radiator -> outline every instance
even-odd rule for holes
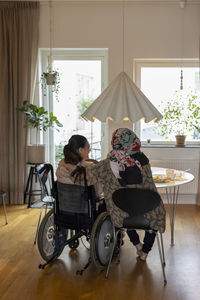
[[[180,194],[184,194],[186,195],[190,194],[190,195],[199,193],[198,192],[198,187],[199,161],[198,161],[194,159],[173,159],[171,160],[167,159],[164,159],[160,160],[150,160],[150,163],[152,167],[160,167],[173,169],[185,171],[183,170],[191,169],[187,171],[192,174],[193,174],[195,179],[190,183],[180,186]]]

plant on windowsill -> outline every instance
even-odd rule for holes
[[[52,70],[49,67],[48,72],[43,72],[40,80],[43,93],[44,96],[46,96],[47,92],[47,86],[51,86],[51,90],[55,95],[57,101],[59,101],[58,95],[59,97],[60,83],[60,75],[58,71],[56,70]]]
[[[183,93],[183,91],[175,91],[174,95],[171,99],[166,102],[162,102],[160,106],[163,117],[157,124],[156,129],[159,135],[164,136],[168,138],[176,137],[176,146],[184,146],[185,144],[186,133],[189,132],[194,131],[194,128],[199,125],[200,121],[200,107],[199,103],[200,99],[198,95],[191,91],[188,93]]]
[[[27,101],[24,101],[22,106],[18,109],[25,114],[25,127],[34,128],[36,131],[36,145],[32,145],[28,146],[28,162],[33,163],[40,163],[45,161],[44,157],[45,152],[45,148],[44,145],[40,145],[38,144],[39,136],[40,131],[47,131],[48,128],[54,128],[58,131],[60,130],[56,127],[63,127],[63,126],[58,120],[56,116],[54,116],[52,112],[50,112],[46,111],[44,107],[39,107],[35,105],[31,104],[26,100]]]

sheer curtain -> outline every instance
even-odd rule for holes
[[[13,204],[23,204],[25,157],[26,134],[23,125],[24,115],[16,109],[22,105],[24,100],[31,100],[36,71],[38,48],[39,22],[39,2],[26,2],[2,1],[0,4],[0,64],[2,72],[0,78],[0,188],[7,192],[7,202]]]

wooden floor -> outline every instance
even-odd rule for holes
[[[167,219],[167,230],[164,236],[164,240],[166,259],[166,273],[168,282],[166,287],[163,286],[163,280],[156,241],[146,263],[142,262],[137,259],[135,249],[126,237],[124,246],[122,247],[121,264],[112,263],[109,279],[104,281],[104,271],[100,272],[91,265],[82,277],[75,275],[76,270],[82,268],[86,262],[88,257],[88,250],[81,244],[76,252],[70,253],[68,246],[64,249],[63,253],[58,260],[44,270],[38,270],[38,264],[42,261],[38,252],[37,247],[33,245],[34,236],[39,213],[39,209],[34,208],[28,209],[24,206],[7,206],[8,225],[4,226],[4,218],[2,205],[0,208],[0,300],[38,300],[42,299],[49,300],[60,300],[64,299],[75,300],[83,300],[87,299],[96,300],[118,299],[159,300],[196,300],[200,299],[200,208],[193,205],[179,205],[177,209],[177,213],[175,225],[175,247],[170,247],[169,219]]]

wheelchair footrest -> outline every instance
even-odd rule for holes
[[[40,269],[45,269],[45,267],[55,260],[56,260],[58,256],[55,254],[50,260],[43,264],[39,264],[38,267]]]

